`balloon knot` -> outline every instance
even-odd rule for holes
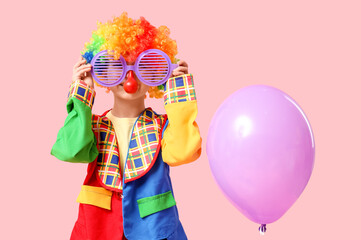
[[[261,224],[260,228],[259,226],[259,231],[261,235],[264,235],[267,229],[266,228],[266,224]]]

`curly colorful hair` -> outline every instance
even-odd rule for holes
[[[93,31],[91,39],[86,43],[81,55],[86,59],[88,63],[91,62],[92,58],[99,52],[103,50],[107,50],[109,54],[114,54],[114,59],[119,59],[120,55],[124,57],[127,62],[134,63],[139,54],[148,49],[157,49],[161,50],[167,54],[174,64],[177,60],[175,56],[177,53],[177,45],[175,40],[172,40],[169,36],[171,31],[165,26],[161,26],[157,28],[152,25],[143,17],[136,20],[129,18],[127,13],[125,12],[118,17],[114,17],[112,21],[104,23],[97,22],[97,30]],[[150,97],[161,98],[163,95],[162,86],[157,87],[151,87],[148,92]]]

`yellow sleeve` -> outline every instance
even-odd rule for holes
[[[194,161],[200,157],[201,153],[201,145],[202,141],[197,123],[195,121],[197,114],[197,105],[195,92],[194,88],[193,77],[191,74],[187,74],[178,77],[170,78],[167,82],[165,88],[164,99],[165,108],[168,118],[163,135],[162,141],[161,141],[163,161],[172,166],[176,166]]]

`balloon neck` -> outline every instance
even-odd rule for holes
[[[260,235],[263,235],[261,236],[265,235],[266,229],[266,224],[261,224],[261,226],[259,228]]]

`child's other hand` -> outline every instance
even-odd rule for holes
[[[179,66],[175,69],[173,71],[171,77],[174,77],[186,74],[188,74],[188,65],[184,60],[180,60],[178,63]]]
[[[91,64],[85,64],[86,62],[86,60],[81,57],[80,58],[73,68],[73,73],[72,80],[75,81],[79,80],[83,81],[89,86],[93,88],[94,88],[94,82],[90,72],[91,68]]]

